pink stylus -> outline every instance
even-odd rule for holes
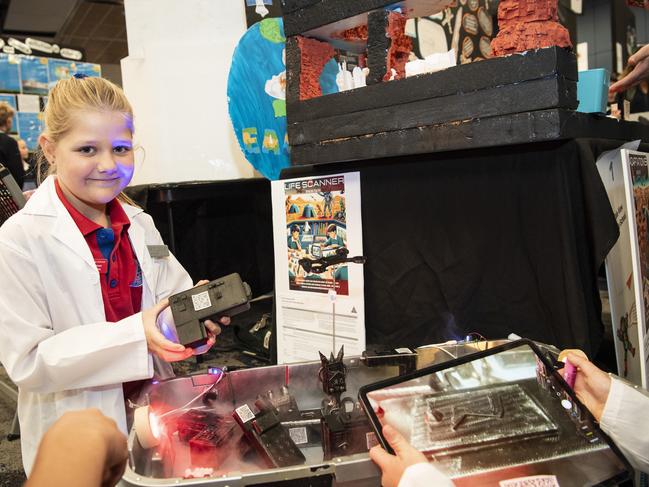
[[[576,380],[577,368],[567,359],[565,359],[564,374],[564,379],[568,385],[572,388],[574,388],[575,380]]]

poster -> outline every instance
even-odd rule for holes
[[[49,59],[48,66],[49,88],[51,89],[60,80],[67,79],[78,73],[84,74],[90,77],[96,77],[101,76],[101,68],[99,64],[77,62],[60,59]]]
[[[84,74],[89,77],[101,77],[101,66],[98,64],[91,63],[75,62],[76,73]]]
[[[37,113],[40,111],[40,98],[36,95],[32,95],[20,94],[16,96],[17,100],[18,107],[18,111],[24,112]]]
[[[5,102],[7,103],[12,107],[14,111],[18,111],[17,110],[16,96],[11,94],[0,94],[0,102]]]
[[[25,141],[30,152],[37,150],[38,146],[38,138],[43,129],[43,113],[30,113],[18,112],[17,115],[19,137]]]
[[[610,152],[601,156],[597,163],[598,170],[603,181],[620,230],[620,236],[605,261],[617,364],[619,375],[636,384],[647,387],[647,353],[649,349],[646,319],[649,315],[649,228],[649,155],[626,150]]]
[[[342,259],[362,256],[362,233],[360,209],[360,173],[342,174],[276,181],[272,185],[277,315],[278,363],[317,360],[319,351],[327,356],[344,345],[346,355],[360,354],[365,348],[363,264],[342,262]]]
[[[646,364],[649,357],[649,243],[649,154],[636,152],[624,151],[623,155],[624,167],[627,172],[626,178],[631,180],[633,189],[634,224],[631,229],[636,231],[632,241],[635,272],[636,290],[636,297],[638,305],[638,327],[640,356],[643,362],[643,374],[645,378],[644,388],[648,386]]]
[[[21,90],[19,65],[20,61],[20,56],[15,55],[0,53],[0,92],[16,93],[20,93]]]
[[[50,59],[48,65],[48,71],[49,85],[50,89],[55,85],[57,81],[71,77],[73,73],[73,69],[72,67],[75,63],[71,61],[60,59]]]
[[[44,57],[26,56],[22,56],[20,63],[21,82],[22,86],[22,92],[28,94],[46,95],[48,92],[48,59]]]

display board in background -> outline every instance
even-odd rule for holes
[[[83,74],[89,77],[97,77],[101,76],[101,65],[90,63],[77,62],[59,59],[50,59],[48,62],[48,70],[49,88],[51,89],[59,80],[69,78],[77,74]]]
[[[16,134],[26,142],[30,151],[35,151],[38,147],[38,137],[43,128],[43,118],[41,112],[47,101],[47,93],[59,80],[69,78],[78,73],[91,77],[101,77],[101,66],[98,64],[72,61],[47,57],[0,53],[0,100],[8,103],[16,112],[13,122],[11,133]]]
[[[15,54],[8,54],[0,53],[0,93],[14,93],[33,94],[43,96],[47,95],[48,91],[58,80],[70,78],[75,74],[80,73],[90,77],[101,77],[101,68],[99,64],[72,61],[36,56],[30,56]]]
[[[20,75],[21,79],[22,93],[29,94],[46,95],[48,91],[48,61],[46,57],[25,56],[20,57]]]
[[[618,150],[604,155],[598,159],[597,166],[604,184],[620,230],[620,237],[608,255],[605,261],[617,362],[619,375],[645,388],[649,386],[647,375],[647,366],[649,347],[649,334],[647,328],[649,313],[649,154],[626,150]]]
[[[11,55],[0,53],[0,92],[17,93],[21,93],[20,62],[21,57],[17,55]]]

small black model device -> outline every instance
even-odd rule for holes
[[[243,282],[238,273],[234,273],[169,297],[170,306],[177,332],[179,343],[191,348],[197,349],[206,344],[208,337],[204,322],[209,319],[216,321],[225,316],[232,316],[250,309],[251,290],[247,283]]]

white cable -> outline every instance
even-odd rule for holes
[[[447,350],[437,345],[430,345],[427,347],[431,347],[442,351],[450,356],[451,358],[456,359],[457,357]]]
[[[184,410],[186,408],[201,397],[214,386],[214,384],[210,384],[204,388],[204,390],[186,404],[178,408],[169,411],[157,417],[161,419],[175,412],[180,410]]]

